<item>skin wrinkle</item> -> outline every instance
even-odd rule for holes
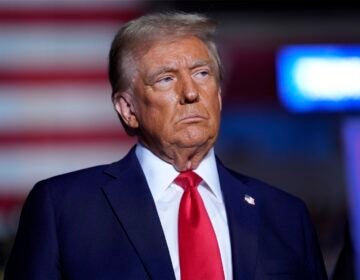
[[[138,61],[136,74],[132,81],[132,93],[123,93],[116,103],[116,109],[129,126],[138,129],[138,141],[148,148],[155,154],[175,167],[179,171],[196,168],[215,142],[218,132],[220,120],[221,102],[220,89],[215,64],[206,45],[196,37],[190,36],[169,41],[163,40],[154,43]],[[128,104],[118,104],[124,101]]]

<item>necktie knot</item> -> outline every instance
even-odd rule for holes
[[[190,170],[188,171],[182,172],[175,178],[174,182],[185,190],[188,188],[195,188],[201,183],[202,179],[201,177],[194,172]]]

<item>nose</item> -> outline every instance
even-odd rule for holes
[[[183,106],[185,104],[189,104],[200,101],[199,100],[199,94],[198,89],[196,83],[192,78],[190,75],[184,75],[181,80],[182,85],[180,102]]]

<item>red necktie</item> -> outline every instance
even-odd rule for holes
[[[175,183],[182,187],[184,191],[180,204],[179,211],[178,229],[179,239],[179,250],[180,264],[181,280],[224,280],[224,275],[220,253],[215,233],[205,207],[197,188],[202,180],[197,174],[191,171],[187,171],[182,173],[175,179]]]

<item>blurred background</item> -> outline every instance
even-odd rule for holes
[[[355,97],[347,99],[349,106],[341,106],[341,96],[331,100],[334,106],[296,107],[289,105],[283,97],[294,93],[284,90],[284,83],[292,79],[291,75],[283,80],[278,77],[285,74],[278,56],[287,46],[335,46],[356,47],[360,45],[360,7],[345,1],[326,3],[315,1],[240,1],[236,2],[218,1],[93,1],[77,0],[67,1],[45,0],[10,1],[0,0],[0,270],[3,269],[16,232],[21,208],[25,198],[36,181],[64,172],[119,160],[135,142],[126,136],[112,107],[110,86],[107,79],[107,56],[113,36],[123,23],[147,12],[177,10],[205,13],[219,22],[218,43],[225,68],[225,79],[223,83],[224,105],[221,130],[216,149],[219,156],[227,165],[241,173],[258,178],[302,198],[308,206],[319,237],[328,273],[332,275],[343,241],[344,224],[346,220],[354,221],[356,189],[360,190],[357,171],[360,166],[360,107]],[[316,72],[313,79],[329,84],[328,75]],[[360,96],[360,90],[355,80],[353,89]],[[355,72],[360,76],[360,72],[355,61]]]

